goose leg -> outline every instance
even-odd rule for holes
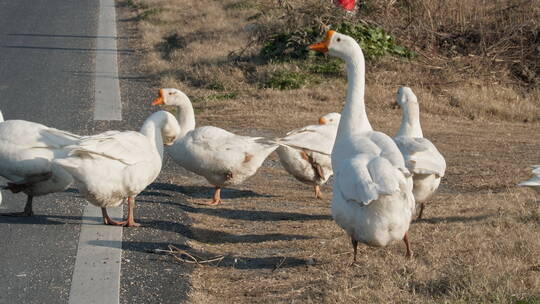
[[[411,258],[413,255],[413,253],[411,249],[410,250],[410,245],[408,237],[408,233],[409,232],[405,233],[403,240],[405,242],[406,248],[406,256],[407,258]]]
[[[140,226],[140,224],[135,222],[134,218],[134,214],[135,202],[134,197],[129,197],[128,200],[128,214],[127,223],[123,226],[130,227],[136,227]]]
[[[23,212],[3,213],[0,214],[2,216],[24,217],[29,217],[34,215],[32,210],[33,196],[29,195],[27,197],[27,201]]]
[[[320,186],[319,185],[315,185],[314,187],[315,193],[315,197],[318,199],[322,199],[322,193],[320,189]]]
[[[106,208],[101,208],[103,219],[103,221],[105,225],[123,226],[128,222],[124,221],[120,222],[114,220],[110,218],[107,212]]]
[[[353,261],[351,265],[355,263],[356,263],[357,259],[356,260],[357,255],[357,251],[358,241],[354,239],[353,238],[352,236],[351,238],[351,242],[353,249]]]
[[[211,202],[205,203],[208,205],[218,205],[222,203],[220,195],[221,189],[221,187],[217,187],[216,185],[215,191],[213,196],[213,200]]]
[[[418,215],[417,220],[422,218],[422,216],[425,206],[424,202],[423,202],[421,203],[420,204],[420,210]]]

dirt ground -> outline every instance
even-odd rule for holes
[[[540,199],[532,190],[516,187],[517,183],[529,177],[529,165],[540,164],[540,122],[504,121],[496,117],[474,116],[438,104],[437,95],[428,94],[425,87],[400,75],[387,75],[368,65],[367,102],[369,118],[375,129],[391,135],[397,132],[401,113],[390,106],[398,86],[407,82],[418,93],[424,135],[436,145],[447,160],[447,171],[438,192],[427,205],[423,219],[413,223],[409,233],[415,258],[406,259],[404,245],[399,242],[385,248],[360,247],[358,264],[351,266],[352,252],[349,239],[333,221],[330,214],[332,180],[323,187],[324,199],[315,199],[311,188],[290,177],[280,165],[276,155],[272,154],[256,174],[244,184],[224,189],[222,194],[225,203],[215,208],[199,204],[210,199],[213,189],[202,178],[190,173],[174,176],[169,182],[178,186],[185,199],[177,202],[178,208],[188,213],[191,221],[187,253],[202,260],[221,257],[216,261],[197,266],[187,279],[191,284],[188,303],[496,303],[540,303]],[[198,125],[214,125],[244,135],[280,136],[292,129],[316,122],[319,116],[331,112],[340,112],[344,99],[346,83],[342,80],[323,82],[314,87],[288,91],[281,91],[237,85],[238,96],[231,99],[211,99],[212,90],[182,76],[189,71],[202,78],[217,72],[221,78],[228,72],[219,68],[219,61],[225,61],[228,51],[237,48],[226,34],[232,22],[241,22],[242,16],[221,13],[219,1],[205,2],[186,1],[181,14],[199,16],[199,21],[183,20],[187,28],[174,30],[201,32],[198,28],[204,26],[221,28],[215,36],[197,40],[195,50],[180,50],[174,63],[188,65],[199,60],[201,50],[208,48],[212,64],[190,66],[173,75],[166,60],[151,51],[145,64],[160,86],[176,86],[198,101],[194,103]],[[142,22],[142,47],[150,49],[171,29],[162,23]],[[212,38],[218,39],[221,52],[216,51]],[[459,85],[440,90],[459,90]],[[499,106],[504,104],[506,94],[500,98]],[[232,37],[248,38],[233,32]],[[537,104],[530,107],[539,114]],[[405,69],[401,63],[396,71]],[[189,260],[186,254],[178,256]]]
[[[225,203],[217,208],[198,205],[210,198],[211,192],[203,180],[194,176],[177,177],[173,183],[187,186],[186,201],[177,203],[193,219],[191,244],[192,253],[207,258],[226,256],[222,262],[196,268],[190,279],[192,286],[190,300],[194,303],[286,303],[417,302],[483,302],[514,303],[518,300],[528,300],[520,303],[537,303],[540,290],[540,207],[538,197],[531,191],[514,186],[517,182],[528,177],[526,166],[538,161],[539,141],[531,142],[530,135],[534,130],[528,125],[504,123],[474,123],[457,119],[424,118],[425,133],[445,155],[448,165],[447,174],[437,194],[428,204],[424,219],[413,223],[409,232],[415,256],[411,261],[404,258],[404,245],[400,242],[386,248],[361,247],[358,265],[350,266],[352,255],[349,239],[332,220],[330,214],[331,182],[323,188],[325,199],[315,200],[311,189],[290,177],[280,166],[273,154],[257,174],[245,184],[223,191]],[[397,115],[391,129],[380,128],[391,133],[397,129]]]

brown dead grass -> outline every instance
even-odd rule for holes
[[[261,11],[256,7],[260,2],[255,0],[229,1],[218,1],[130,0],[137,8],[133,13],[143,16],[145,12],[158,9],[156,13],[138,22],[142,37],[141,48],[147,50],[147,59],[141,63],[157,80],[160,86],[181,88],[196,102],[203,101],[195,106],[202,112],[223,107],[241,112],[247,108],[264,106],[268,97],[273,110],[256,112],[274,115],[305,113],[305,108],[315,104],[331,102],[326,108],[336,109],[344,95],[345,77],[325,77],[315,74],[316,80],[297,90],[281,92],[262,88],[269,75],[278,70],[297,71],[304,62],[280,63],[264,63],[257,55],[260,45],[254,42],[255,29],[262,28],[262,23],[275,15],[266,16],[257,22],[246,20]],[[540,88],[536,86],[523,86],[513,73],[512,66],[497,64],[502,60],[518,60],[509,55],[502,59],[485,52],[477,54],[473,52],[440,55],[442,49],[435,40],[431,41],[428,46],[408,45],[427,56],[421,56],[416,60],[409,62],[387,57],[381,61],[369,63],[367,68],[368,98],[377,99],[376,106],[381,107],[393,101],[395,92],[399,85],[411,86],[421,97],[422,113],[429,113],[465,117],[472,120],[498,120],[532,122],[540,120]],[[435,1],[426,1],[417,14],[423,15],[408,21],[411,29],[402,29],[407,20],[400,18],[389,18],[393,15],[402,16],[395,1],[373,1],[372,19],[387,20],[389,31],[399,34],[405,40],[416,32],[415,42],[435,39],[443,34],[444,23],[451,33],[463,31],[464,24],[481,26],[486,31],[487,16],[496,11],[493,7],[485,11],[479,20],[473,21],[473,13],[466,12],[464,5],[454,3],[454,11],[447,7],[451,4],[437,5]],[[426,21],[427,16],[437,21],[432,27],[439,29],[436,33],[435,38],[422,37],[420,33],[431,33],[420,20]],[[177,37],[172,46],[166,43],[168,37]],[[444,9],[454,12],[443,18]],[[540,14],[536,8],[531,10],[533,16]],[[281,104],[285,105],[285,113],[279,112]],[[238,114],[251,117],[252,112]],[[198,119],[204,121],[206,112]],[[483,36],[493,40],[489,33]],[[303,2],[288,1],[296,5]],[[470,3],[468,7],[479,7]],[[497,50],[507,49],[498,46]]]
[[[210,198],[211,188],[200,198],[201,192],[186,193],[188,201],[180,204],[194,221],[189,243],[194,253],[211,257],[224,254],[226,259],[217,265],[197,267],[191,278],[190,301],[194,303],[404,303],[464,303],[477,302],[514,303],[518,300],[538,301],[540,294],[539,253],[540,247],[540,205],[535,193],[513,186],[528,175],[522,164],[537,162],[539,143],[528,140],[530,129],[520,124],[473,122],[451,118],[442,123],[429,117],[424,124],[427,134],[445,155],[448,162],[448,173],[438,194],[428,206],[426,219],[413,224],[410,231],[416,257],[410,261],[404,258],[404,246],[400,242],[385,248],[361,247],[359,264],[351,267],[351,251],[349,241],[342,230],[329,217],[331,186],[324,187],[325,200],[313,200],[311,189],[293,179],[279,165],[274,155],[253,179],[243,185],[224,191],[225,205],[216,208],[197,205]],[[397,129],[396,114],[378,120],[377,126],[391,134]],[[207,185],[201,178],[189,175],[178,177],[173,183],[181,185]]]
[[[366,101],[371,122],[379,130],[392,134],[397,130],[401,113],[391,107],[397,87],[403,84],[411,86],[420,99],[425,135],[434,142],[447,159],[448,172],[438,194],[426,208],[426,219],[413,224],[410,231],[416,258],[406,261],[402,244],[381,248],[361,247],[359,265],[350,266],[350,244],[343,231],[334,224],[329,215],[331,185],[323,187],[326,199],[314,200],[310,189],[286,174],[272,155],[259,173],[243,185],[222,191],[226,204],[216,208],[197,205],[210,197],[211,190],[203,179],[192,174],[180,175],[172,183],[194,187],[186,193],[186,202],[177,203],[194,220],[188,242],[192,253],[207,258],[225,254],[225,259],[218,264],[197,267],[189,278],[192,286],[189,296],[192,303],[459,303],[481,302],[512,303],[538,303],[540,299],[540,204],[534,193],[513,185],[528,177],[527,166],[538,163],[540,142],[533,138],[540,130],[540,95],[538,89],[531,88],[527,91],[511,82],[512,76],[502,70],[479,77],[477,73],[456,73],[460,66],[465,70],[475,69],[474,56],[457,56],[446,61],[435,59],[408,63],[390,58],[367,66],[367,92]],[[278,69],[295,69],[295,64],[262,65],[255,57],[248,61],[234,62],[228,55],[250,42],[249,22],[245,18],[257,12],[255,8],[231,8],[240,1],[148,0],[133,11],[134,16],[152,8],[162,8],[159,13],[138,22],[142,36],[141,47],[147,51],[147,60],[142,63],[162,87],[178,87],[194,99],[198,123],[219,126],[241,134],[279,136],[291,129],[315,122],[318,115],[341,110],[346,84],[344,78],[331,78],[298,90],[283,91],[260,88],[259,81],[270,71]],[[186,39],[177,43],[182,46],[164,53],[160,48],[164,38],[175,34]],[[468,23],[472,17],[462,5],[459,10],[451,13],[453,19]],[[427,11],[437,20],[430,5],[435,5],[436,1],[424,1]],[[234,98],[215,98],[226,93],[235,93]],[[391,13],[398,1],[387,1]],[[133,7],[141,4],[131,1]]]

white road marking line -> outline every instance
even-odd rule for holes
[[[85,208],[82,221],[75,266],[74,268],[69,299],[70,304],[92,303],[107,304],[119,304],[121,259],[122,251],[122,227],[104,225],[102,221],[101,209],[89,204]],[[109,215],[114,219],[118,220],[122,218],[122,206],[108,209]]]
[[[118,78],[117,53],[117,47],[116,16],[114,0],[100,0],[100,5],[96,46],[95,87],[95,97],[94,120],[122,120],[122,108],[119,83]]]

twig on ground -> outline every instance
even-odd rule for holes
[[[149,250],[149,252],[156,253],[162,253],[171,255],[174,259],[180,262],[191,264],[202,265],[218,261],[217,266],[226,256],[218,256],[208,259],[204,259],[200,257],[191,254],[185,250],[180,249],[172,245],[168,245],[169,249],[170,250],[158,249]],[[182,258],[181,255],[187,256],[189,259]]]
[[[282,259],[275,267],[272,271],[275,271],[281,267],[286,259],[286,257],[283,257]]]

